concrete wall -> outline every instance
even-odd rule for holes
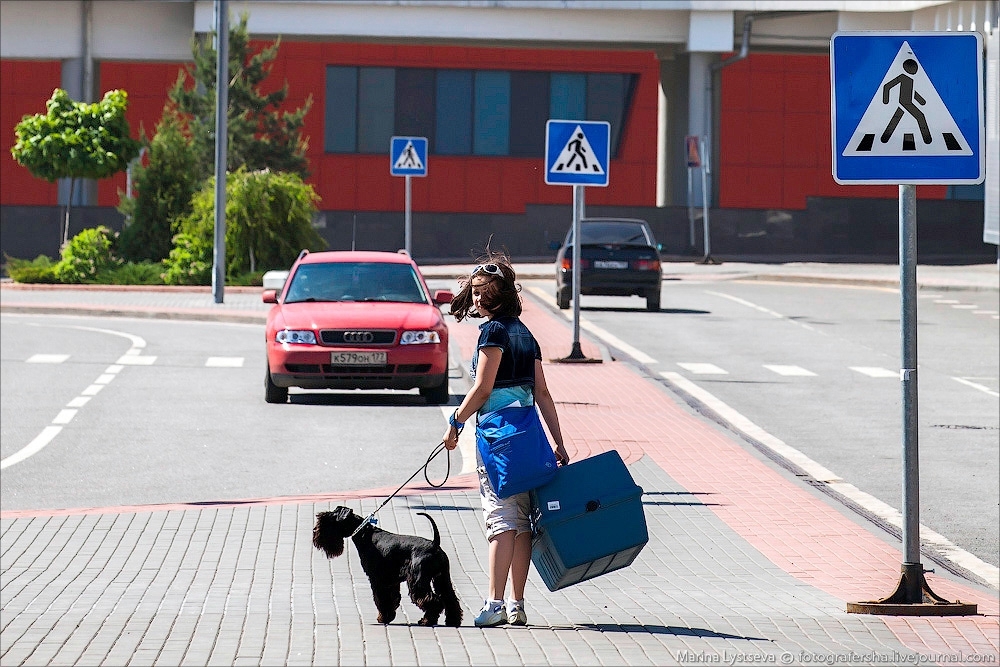
[[[859,200],[813,198],[805,210],[710,209],[712,257],[726,261],[853,261],[897,263],[898,259],[898,203],[895,199]],[[505,247],[516,261],[550,261],[572,222],[571,206],[529,205],[523,215],[412,213],[413,256],[424,263],[466,262],[474,257],[492,237],[493,248]],[[996,248],[982,241],[983,202],[951,200],[917,200],[918,258],[923,263],[979,263],[996,261]],[[320,232],[332,249],[396,250],[404,246],[404,213],[325,211],[317,219]],[[0,255],[31,259],[43,254],[59,258],[61,207],[0,207]],[[648,220],[666,258],[684,257],[690,250],[690,224],[687,207],[620,207],[586,206],[587,216],[639,217]],[[103,224],[116,231],[122,229],[123,217],[113,208],[75,207],[72,214],[70,237],[87,227]],[[694,257],[703,255],[701,218],[695,224]]]

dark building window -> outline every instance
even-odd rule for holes
[[[545,133],[545,123],[549,119],[550,97],[550,75],[545,72],[516,71],[511,73],[511,98],[509,155],[517,157],[540,157],[544,151]]]
[[[473,142],[473,152],[477,155],[486,155],[503,156],[509,154],[510,114],[510,76],[509,72],[493,71],[477,71],[475,74]]]
[[[358,122],[358,153],[388,153],[394,132],[395,116],[395,78],[396,70],[392,68],[382,68],[367,67],[359,69],[358,90]]]
[[[438,70],[436,80],[436,111],[434,140],[431,144],[431,151],[442,155],[466,155],[472,152],[472,90],[473,72],[469,70]]]
[[[324,144],[327,153],[388,153],[391,135],[427,137],[431,153],[445,155],[475,155],[529,157],[544,156],[545,124],[548,119],[607,120],[611,125],[612,158],[617,154],[638,75],[609,73],[553,73],[549,72],[328,66],[326,84]]]

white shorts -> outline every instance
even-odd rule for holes
[[[519,534],[525,532],[530,532],[530,492],[524,492],[502,499],[497,497],[490,483],[484,467],[480,464],[477,469],[487,537],[490,541],[500,534],[512,530]]]

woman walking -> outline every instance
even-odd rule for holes
[[[480,334],[470,371],[475,384],[451,417],[443,441],[448,450],[454,449],[458,443],[458,433],[466,421],[504,407],[536,405],[555,444],[555,456],[560,465],[568,464],[569,457],[564,446],[555,405],[546,385],[538,343],[519,318],[522,306],[515,273],[506,255],[488,252],[484,261],[473,269],[452,302],[450,312],[459,322],[466,317],[485,317],[487,321],[480,326]],[[477,451],[477,466],[489,548],[489,593],[475,621],[476,626],[487,627],[505,624],[527,625],[524,604],[524,591],[531,560],[530,503],[528,491],[500,499],[491,485]],[[508,577],[511,583],[512,596],[505,604],[504,598]]]

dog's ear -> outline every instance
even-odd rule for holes
[[[317,516],[313,531],[313,543],[314,547],[325,552],[328,558],[333,558],[342,555],[345,548],[344,537],[338,525],[339,519],[336,512],[319,512]]]

